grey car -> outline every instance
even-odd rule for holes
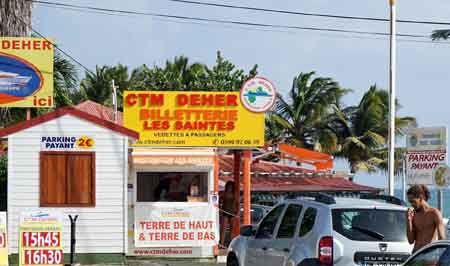
[[[232,241],[228,250],[227,261],[227,266],[258,266],[263,265],[310,266],[314,265],[355,266],[388,266],[401,265],[410,255],[412,247],[408,242],[406,236],[407,210],[406,206],[383,202],[372,199],[334,198],[327,195],[319,194],[312,198],[302,198],[285,201],[275,206],[262,220],[257,226],[244,226],[241,231],[241,235]]]
[[[450,266],[450,240],[442,240],[440,241],[436,241],[420,249],[403,264],[405,266]]]

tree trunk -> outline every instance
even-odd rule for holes
[[[0,0],[0,36],[19,37],[26,36],[30,36],[31,26],[31,22],[32,2],[29,0]]]

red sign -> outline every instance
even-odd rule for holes
[[[23,246],[26,247],[59,247],[60,245],[60,232],[22,232]]]
[[[25,265],[58,265],[63,264],[63,254],[62,250],[26,250],[25,253],[25,257],[24,259]]]

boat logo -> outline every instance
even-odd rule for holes
[[[275,102],[276,98],[276,93],[274,85],[268,80],[264,78],[260,77],[255,77],[245,82],[241,89],[240,96],[241,101],[245,108],[252,112],[265,112],[272,108]]]
[[[38,92],[41,88],[43,83],[43,77],[39,70],[31,63],[21,58],[8,54],[0,52],[0,104],[1,104],[19,101]]]

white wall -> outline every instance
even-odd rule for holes
[[[40,137],[45,136],[73,136],[86,135],[93,138],[95,142],[96,162],[96,206],[84,208],[46,208],[45,210],[55,209],[64,212],[64,221],[63,244],[65,253],[70,252],[70,225],[69,214],[78,214],[79,218],[77,222],[77,242],[76,249],[77,253],[125,253],[126,223],[126,200],[125,193],[126,180],[124,167],[128,167],[124,152],[128,146],[127,138],[115,132],[70,115],[67,115],[19,132],[8,137],[8,230],[10,242],[10,253],[18,253],[18,231],[19,215],[21,211],[31,210],[39,208],[39,167]]]

